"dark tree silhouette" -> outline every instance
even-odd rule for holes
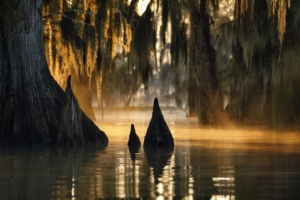
[[[62,112],[65,102],[69,103],[72,101],[67,98],[72,98],[72,94],[66,95],[50,74],[44,55],[43,36],[42,5],[43,0],[32,1],[19,0],[15,1],[0,1],[1,8],[8,11],[0,14],[0,57],[0,111],[1,115],[0,122],[1,130],[0,134],[1,142],[5,144],[29,144],[34,145],[57,144],[59,130],[60,126],[69,127],[74,125],[61,123],[73,123],[67,119],[63,119],[64,115]],[[82,131],[85,144],[97,144],[100,146],[106,146],[108,142],[107,138],[104,132],[99,131],[99,128],[88,118],[82,113],[81,120],[77,120],[76,123],[81,123]],[[79,107],[78,110],[77,114],[81,112]],[[68,131],[75,131],[74,129]]]
[[[144,149],[155,149],[159,148],[164,149],[171,149],[173,152],[174,146],[174,140],[170,130],[169,129],[167,124],[164,119],[163,115],[159,106],[158,99],[156,98],[154,99],[152,117],[148,126],[146,134],[144,141]]]
[[[131,124],[131,128],[128,142],[128,147],[131,148],[136,148],[138,149],[141,145],[140,139],[139,138],[137,134],[136,133],[135,128],[133,124]]]
[[[140,140],[137,134],[136,133],[135,128],[133,124],[131,124],[131,128],[128,142],[127,144],[131,155],[131,159],[134,160],[135,160],[136,156],[136,153],[138,153],[140,148],[141,144]]]

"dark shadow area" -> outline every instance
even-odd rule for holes
[[[171,148],[167,149],[166,148],[156,149],[144,148],[144,150],[149,166],[153,168],[153,172],[155,183],[156,184],[160,183],[159,182],[159,178],[162,177],[164,167],[168,164],[173,153],[174,149],[175,148]]]
[[[148,149],[154,149],[158,148],[163,149],[161,148],[169,149],[173,149],[174,147],[174,140],[171,132],[165,120],[159,105],[158,99],[156,98],[154,99],[152,117],[149,123],[144,141],[144,147]]]
[[[133,162],[136,158],[136,154],[139,153],[140,149],[140,147],[128,147],[129,149],[131,160],[133,160]]]
[[[0,189],[1,199],[8,199],[12,200],[16,199],[53,199],[64,194],[66,199],[72,197],[72,186],[74,185],[74,181],[81,175],[83,165],[93,160],[99,149],[93,148],[64,148],[50,147],[48,148],[0,148],[0,164],[1,168],[0,179]]]
[[[136,133],[135,128],[133,124],[131,124],[131,128],[129,137],[127,145],[128,145],[129,150],[131,157],[132,160],[135,160],[136,157],[136,153],[138,153],[140,148],[141,144],[140,140],[137,134]]]

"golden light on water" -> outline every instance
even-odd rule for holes
[[[202,146],[209,148],[243,149],[258,150],[268,150],[286,152],[295,151],[295,145],[300,144],[300,139],[297,132],[289,131],[272,131],[268,130],[264,127],[242,128],[236,127],[214,128],[199,128],[196,119],[190,119],[186,118],[185,113],[181,110],[163,110],[164,117],[172,133],[175,140],[175,144],[180,145],[184,145],[188,143],[190,145],[198,145],[200,142]],[[109,138],[113,138],[112,143],[114,139],[119,140],[125,140],[128,138],[131,124],[135,125],[136,132],[142,142],[152,115],[152,109],[139,111],[137,110],[119,112],[113,111],[105,114],[103,121],[99,115],[97,123],[102,130],[106,132]],[[282,144],[282,149],[276,149],[276,144]],[[300,151],[300,147],[296,150]]]
[[[102,120],[99,116],[97,124],[108,136],[110,140],[108,147],[96,154],[90,164],[85,166],[81,178],[72,178],[71,196],[76,197],[80,195],[87,197],[104,198],[113,196],[117,198],[139,198],[147,196],[152,199],[172,199],[179,196],[183,199],[192,200],[200,198],[214,200],[230,200],[239,199],[245,188],[259,194],[262,185],[267,185],[267,189],[286,183],[289,177],[294,177],[299,168],[299,164],[300,144],[299,133],[283,131],[269,131],[265,128],[241,129],[231,127],[215,129],[199,128],[196,119],[189,119],[185,117],[185,113],[181,110],[163,109],[162,112],[175,140],[175,148],[165,165],[160,165],[162,157],[149,158],[145,153],[142,147],[134,155],[134,161],[127,145],[131,123],[135,124],[135,129],[142,143],[152,114],[152,109],[137,110],[107,111]],[[58,187],[56,195],[65,195],[67,189],[62,183],[66,182],[64,176]],[[159,165],[152,165],[154,159]],[[275,193],[282,190],[270,190]],[[293,168],[286,169],[289,165]],[[261,183],[257,185],[257,179]],[[158,171],[161,175],[157,176]]]
[[[125,197],[129,190],[135,198],[140,197],[139,192],[144,188],[140,185],[146,180],[140,178],[147,174],[150,176],[148,185],[149,195],[155,199],[165,199],[168,197],[172,199],[172,195],[179,191],[180,184],[176,182],[180,176],[186,177],[184,185],[180,190],[184,191],[184,199],[194,199],[194,197],[199,191],[199,179],[194,176],[206,169],[201,169],[209,163],[199,163],[199,168],[194,162],[195,156],[199,157],[218,167],[211,172],[211,183],[217,192],[211,196],[210,200],[231,200],[236,198],[235,194],[237,185],[236,178],[236,167],[245,161],[244,155],[238,159],[233,156],[246,153],[255,156],[250,159],[263,163],[259,166],[268,167],[271,162],[260,155],[300,153],[300,139],[297,132],[291,132],[269,131],[265,127],[249,129],[243,129],[232,127],[209,129],[211,128],[199,128],[196,119],[186,118],[184,111],[180,110],[168,109],[162,110],[165,119],[173,135],[175,142],[175,150],[169,160],[167,165],[162,169],[162,173],[157,184],[153,175],[155,169],[149,166],[148,171],[142,164],[148,163],[142,147],[136,155],[136,160],[133,162],[130,158],[127,146],[127,143],[130,131],[130,125],[134,123],[137,134],[142,144],[150,120],[152,115],[152,109],[144,109],[140,110],[107,111],[103,119],[99,117],[97,123],[102,130],[105,131],[110,139],[110,145],[122,148],[118,151],[116,159],[117,164],[115,176],[117,181],[116,186],[116,190],[119,198]],[[203,154],[206,150],[223,154],[217,158],[212,155],[207,155]],[[199,152],[195,153],[195,148],[200,148]]]

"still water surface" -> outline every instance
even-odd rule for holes
[[[236,199],[300,199],[300,133],[286,132],[270,132],[262,130],[240,130],[231,128],[223,129],[198,129],[196,119],[186,119],[184,112],[176,110],[162,110],[163,114],[175,140],[175,150],[171,153],[160,152],[145,154],[142,146],[137,153],[130,153],[127,144],[131,123],[135,123],[135,129],[142,142],[151,116],[151,110],[145,111],[126,111],[105,113],[105,119],[98,118],[98,125],[108,136],[110,140],[109,146],[105,149],[85,148],[64,149],[58,148],[0,150],[0,199],[159,199],[202,199],[213,200]]]

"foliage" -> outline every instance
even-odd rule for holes
[[[44,42],[46,58],[51,72],[61,86],[65,86],[66,77],[74,71],[76,75],[75,77],[90,87],[97,87],[99,102],[101,98],[101,84],[103,81],[103,73],[108,73],[112,66],[112,62],[119,51],[128,52],[131,39],[131,29],[124,16],[121,12],[128,5],[123,1],[109,1],[101,0],[93,2],[82,0],[84,1],[52,1],[44,4]]]
[[[205,34],[209,49],[207,54],[217,54],[210,59],[212,71],[217,70],[216,74],[212,73],[212,78],[216,78],[218,90],[221,95],[227,92],[230,97],[227,113],[236,120],[242,120],[247,115],[253,94],[260,100],[261,109],[265,118],[268,113],[281,113],[275,109],[279,104],[271,100],[278,86],[298,84],[297,80],[300,74],[297,66],[299,62],[297,54],[299,47],[299,31],[300,14],[299,9],[300,3],[296,0],[217,0],[180,0],[176,1],[166,0],[151,0],[144,12],[140,17],[136,11],[139,0],[133,0],[129,3],[125,0],[117,0],[109,1],[105,0],[89,1],[84,0],[64,1],[50,0],[44,3],[44,26],[46,55],[51,72],[61,84],[63,79],[74,69],[78,78],[97,91],[98,101],[104,99],[107,104],[118,97],[127,105],[133,95],[141,85],[147,86],[153,74],[163,72],[162,66],[170,65],[172,69],[173,82],[177,95],[188,88],[190,92],[200,85],[205,85],[207,81],[203,81],[203,77],[195,72],[193,67],[199,68],[194,59],[199,57],[203,51],[193,41],[194,24],[190,19],[192,12],[205,21],[209,30]],[[182,87],[181,73],[184,66],[189,74],[185,79],[189,80],[189,87]],[[168,47],[170,47],[170,58],[169,63],[157,62],[157,56],[166,56]],[[298,91],[293,89],[296,95],[288,95],[293,103],[299,96]],[[116,59],[120,58],[124,61],[122,65],[116,65]],[[299,117],[298,110],[291,118],[295,119]],[[298,108],[300,104],[294,103],[294,108]],[[209,97],[210,101],[214,103],[213,97]],[[117,91],[114,95],[111,91]]]
[[[250,1],[244,0],[235,2],[235,12],[236,20],[220,26],[220,32],[215,38],[215,47],[220,50],[218,56],[218,66],[225,69],[231,66],[229,57],[233,58],[237,62],[242,62],[245,64],[244,73],[240,73],[239,77],[244,77],[238,82],[238,86],[231,86],[232,96],[237,95],[233,93],[238,87],[242,87],[243,91],[243,101],[245,105],[250,103],[250,97],[256,89],[260,88],[261,92],[261,109],[273,119],[273,122],[292,122],[299,119],[299,115],[291,111],[299,107],[298,103],[294,103],[299,95],[299,91],[290,85],[290,83],[299,84],[297,80],[300,74],[297,66],[299,61],[295,55],[299,46],[299,32],[296,30],[299,25],[299,1],[278,1],[274,0],[258,1]],[[239,59],[230,48],[235,46],[240,46],[240,54]],[[281,105],[288,105],[292,107],[283,110]],[[291,93],[283,92],[282,87],[286,87],[286,91],[291,91]],[[281,116],[286,115],[286,117]]]

